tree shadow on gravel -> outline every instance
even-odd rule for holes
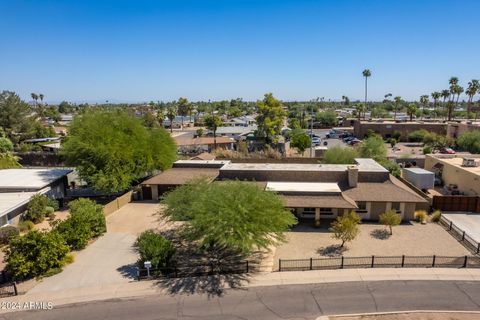
[[[373,238],[381,240],[387,240],[389,237],[390,239],[390,233],[387,231],[389,230],[381,229],[376,229],[372,231],[371,232],[370,234]]]
[[[342,247],[340,245],[336,244],[335,245],[331,245],[324,247],[319,248],[317,251],[318,254],[322,256],[331,257],[340,257],[344,252],[348,250],[346,246]]]

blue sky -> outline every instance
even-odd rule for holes
[[[442,0],[319,0],[315,1],[299,0],[233,0],[109,1],[105,0],[47,1],[0,0],[2,40],[0,46],[0,90],[14,90],[26,99],[31,92],[42,92],[48,101],[127,101],[172,100],[182,96],[195,100],[242,98],[255,101],[267,91],[284,100],[320,98],[339,100],[344,94],[352,99],[363,98],[363,82],[361,71],[368,66],[373,73],[369,80],[370,98],[380,101],[387,92],[410,99],[448,87],[449,76],[458,76],[463,87],[472,79],[480,78],[480,23],[478,19],[480,0]]]

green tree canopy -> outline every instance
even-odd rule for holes
[[[383,140],[380,136],[376,135],[372,135],[363,141],[359,148],[359,152],[361,157],[366,158],[371,158],[377,161],[380,161],[386,159],[387,153],[387,149]]]
[[[303,154],[307,148],[311,146],[311,138],[301,129],[296,129],[291,132],[291,139],[290,146],[297,149],[301,154]]]
[[[480,152],[480,130],[474,130],[476,131],[467,132],[461,135],[460,136],[457,140],[457,144],[462,150],[477,154],[479,154]]]
[[[322,124],[323,126],[327,126],[328,127],[337,125],[338,122],[336,113],[333,111],[323,111],[325,112],[320,112],[316,114],[316,120]]]
[[[257,100],[258,115],[256,119],[258,127],[258,132],[260,136],[265,137],[267,143],[274,141],[276,137],[280,134],[283,126],[283,122],[286,115],[286,113],[280,100],[276,99],[271,93],[266,93],[263,100]]]
[[[4,91],[0,93],[0,126],[11,138],[11,134],[14,133],[19,132],[22,125],[29,115],[30,109],[28,105],[20,99],[20,98],[16,93],[9,91]]]
[[[174,142],[167,132],[161,128],[148,129],[143,126],[141,120],[135,118],[122,111],[91,111],[75,117],[70,128],[68,137],[62,147],[62,153],[65,157],[67,164],[76,165],[81,177],[96,189],[108,192],[115,192],[127,189],[133,181],[143,177],[154,170],[169,168],[176,157],[176,147]]]
[[[352,164],[356,163],[354,159],[360,157],[356,149],[349,147],[333,146],[335,147],[328,148],[323,157],[323,162],[327,164]]]
[[[190,240],[198,241],[206,248],[214,246],[224,246],[232,250],[247,254],[257,249],[266,248],[270,245],[284,240],[283,232],[296,223],[294,216],[285,208],[279,196],[274,193],[260,189],[255,183],[238,181],[226,181],[207,184],[207,182],[197,181],[197,182],[180,187],[168,193],[161,202],[167,206],[161,214],[173,220],[188,218],[181,230],[184,237]],[[183,204],[181,208],[177,208],[180,199],[189,200]]]

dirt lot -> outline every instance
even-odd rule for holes
[[[455,313],[409,313],[397,314],[375,315],[353,316],[330,317],[329,320],[472,320],[480,318],[480,313]]]
[[[386,256],[405,255],[413,255],[417,256],[426,255],[461,256],[471,254],[464,247],[438,225],[434,223],[423,225],[414,222],[394,227],[392,236],[388,235],[384,226],[374,223],[364,223],[360,225],[360,233],[354,241],[346,244],[346,249],[342,254],[346,256],[361,256],[382,255]],[[274,260],[277,264],[279,259],[304,259],[312,257],[325,257],[338,255],[338,251],[331,250],[341,242],[332,238],[332,233],[328,231],[328,222],[324,221],[321,228],[315,228],[306,224],[301,224],[295,227],[292,231],[287,233],[287,242],[277,247]]]

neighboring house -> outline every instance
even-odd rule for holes
[[[67,175],[73,170],[67,169],[5,169],[0,171],[0,225],[16,222],[18,216],[25,211],[31,196],[37,193],[44,194],[61,202],[65,196],[68,184],[67,179]]]
[[[180,136],[181,137],[174,137],[175,141],[177,145],[177,149],[180,154],[193,154],[197,153],[210,152],[214,149],[215,143],[215,139],[212,137],[185,138]],[[217,148],[229,149],[229,150],[233,149],[234,142],[230,137],[226,137],[216,136],[216,142]]]
[[[236,140],[236,141],[240,140],[245,139],[247,135],[253,133],[256,129],[257,131],[257,126],[255,125],[253,126],[222,126],[217,128],[216,133],[217,136],[221,136],[230,137]]]
[[[230,119],[231,120],[224,121],[224,126],[237,127],[243,127],[256,126],[256,121],[255,117],[250,115],[245,115],[247,116],[243,116]]]
[[[42,150],[49,152],[58,153],[61,147],[61,143],[60,142],[57,142],[53,143],[45,144],[41,145]]]
[[[427,154],[425,160],[425,169],[435,173],[438,178],[440,178],[444,186],[443,192],[445,195],[452,194],[461,194],[469,196],[480,196],[480,155],[464,154],[449,155],[445,154]]]
[[[360,122],[356,119],[351,121],[354,128],[354,135],[359,138],[364,138],[371,131],[372,131],[382,136],[382,138],[391,138],[395,132],[401,133],[401,140],[406,141],[410,133],[417,130],[424,129],[430,132],[436,133],[444,136],[447,132],[447,124],[438,122],[422,122],[418,121],[406,122],[398,122],[385,120],[369,121],[360,120]]]
[[[419,208],[423,209],[428,206],[428,202],[400,181],[394,177],[384,168],[372,159],[356,159],[356,165],[295,164],[287,163],[232,163],[228,161],[177,161],[172,168],[142,183],[155,191],[151,192],[155,200],[164,191],[186,183],[189,179],[205,176],[212,180],[235,180],[250,181],[259,185],[262,189],[274,191],[281,195],[287,208],[290,208],[297,217],[314,219],[317,225],[322,218],[331,219],[354,209],[365,220],[378,220],[380,214],[394,208],[401,216],[403,220],[413,220],[414,212]]]

